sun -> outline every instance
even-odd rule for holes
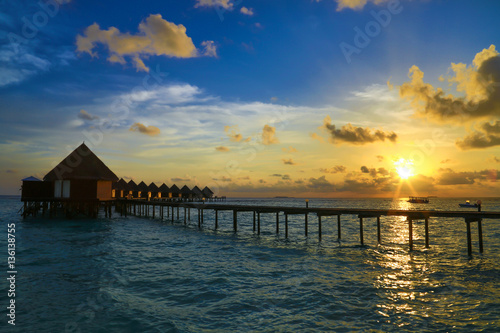
[[[406,160],[403,158],[401,158],[393,163],[396,166],[396,170],[398,174],[401,179],[405,180],[409,178],[414,175],[413,162],[410,160]]]

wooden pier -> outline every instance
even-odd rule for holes
[[[260,214],[276,214],[276,234],[280,234],[280,215],[284,215],[284,236],[288,239],[288,215],[304,215],[304,235],[308,236],[308,215],[312,214],[317,216],[318,222],[318,237],[321,242],[323,217],[337,216],[337,238],[341,240],[341,215],[356,215],[359,219],[359,234],[360,244],[364,246],[364,235],[363,226],[366,219],[376,219],[377,227],[377,242],[381,244],[381,217],[388,216],[397,216],[406,217],[409,235],[408,242],[410,251],[414,250],[413,233],[413,221],[424,221],[425,239],[425,247],[429,249],[429,218],[463,218],[466,226],[468,255],[472,255],[471,223],[477,223],[479,243],[479,253],[483,252],[482,219],[500,219],[500,212],[442,211],[373,209],[339,208],[310,208],[306,201],[306,207],[301,208],[297,207],[277,206],[245,205],[219,204],[182,202],[169,202],[119,199],[115,201],[116,209],[122,216],[131,215],[157,217],[180,221],[179,211],[182,207],[184,224],[190,219],[191,208],[197,210],[198,225],[200,229],[204,221],[204,210],[214,211],[215,217],[214,229],[218,229],[218,211],[232,211],[233,219],[233,231],[238,232],[238,212],[253,212],[253,231],[260,235],[261,225]]]

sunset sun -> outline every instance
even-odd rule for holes
[[[400,158],[399,160],[394,163],[395,165],[398,176],[402,179],[405,180],[409,178],[414,175],[413,161],[409,160],[405,160],[404,158]]]

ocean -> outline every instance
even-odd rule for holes
[[[377,245],[376,219],[366,219],[364,223],[364,247],[359,244],[359,222],[355,216],[342,216],[342,240],[337,240],[336,217],[323,218],[322,242],[318,240],[317,217],[309,215],[309,237],[304,236],[304,215],[289,215],[289,238],[285,239],[283,217],[279,236],[275,232],[275,214],[261,214],[261,236],[252,232],[253,213],[238,213],[238,233],[232,232],[232,212],[219,212],[219,229],[215,232],[213,214],[206,211],[202,230],[198,230],[196,212],[192,210],[190,223],[185,227],[182,215],[180,221],[161,220],[157,218],[121,217],[116,212],[111,219],[67,219],[21,218],[18,212],[22,205],[18,197],[0,197],[2,265],[4,273],[2,281],[2,332],[410,332],[498,332],[500,328],[500,220],[483,220],[484,254],[478,252],[477,228],[472,227],[473,255],[468,257],[465,224],[461,219],[430,218],[430,248],[425,250],[423,221],[414,221],[414,251],[409,252],[407,223],[403,217],[381,217],[382,244]],[[377,199],[310,199],[309,207],[331,207],[457,210],[462,199],[432,198],[428,205],[412,205],[403,200]],[[246,204],[305,206],[304,199],[276,198],[272,199],[228,199],[227,203]],[[8,262],[8,228],[15,228],[15,296],[8,296],[11,285]],[[500,199],[484,198],[482,211],[500,211]],[[9,323],[9,301],[15,299],[15,327]]]

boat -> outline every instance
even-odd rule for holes
[[[477,203],[473,204],[470,203],[470,200],[466,200],[466,202],[464,203],[459,203],[459,207],[466,208],[477,208],[478,206],[478,204]]]
[[[407,202],[412,203],[429,203],[429,199],[426,197],[416,197],[410,196]]]

